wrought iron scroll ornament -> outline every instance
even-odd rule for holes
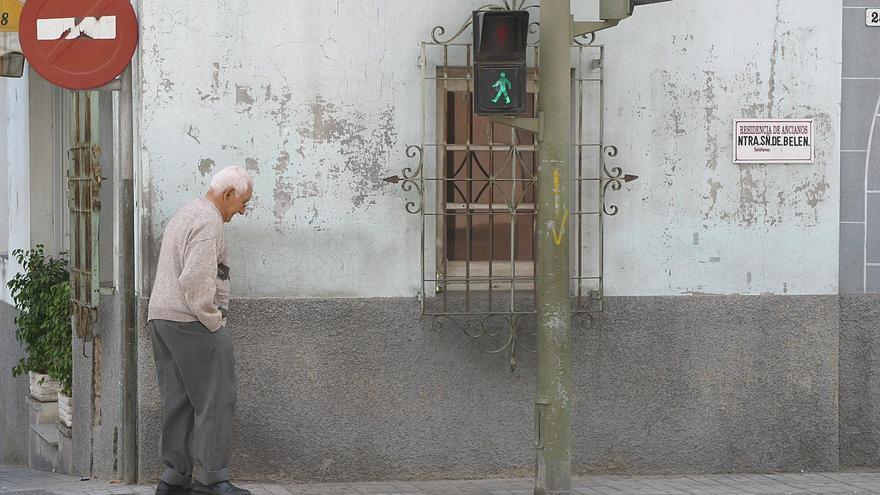
[[[436,315],[432,317],[431,327],[433,331],[440,333],[444,331],[449,323],[450,328],[457,328],[465,334],[474,348],[483,353],[493,355],[509,350],[509,364],[511,372],[516,369],[519,347],[529,353],[535,353],[536,349],[529,347],[525,338],[529,334],[523,335],[531,327],[527,323],[535,323],[536,313],[495,314],[480,315],[480,317],[457,318],[452,315]],[[578,312],[574,316],[577,325],[583,332],[595,325],[594,315],[586,312]],[[495,345],[480,345],[480,343],[492,339],[496,339]],[[532,331],[531,336],[536,335]]]
[[[382,179],[386,182],[391,183],[401,183],[401,188],[406,192],[410,192],[415,189],[418,193],[419,203],[417,204],[413,201],[408,201],[405,206],[408,213],[413,214],[418,214],[424,209],[424,189],[422,176],[424,164],[424,156],[423,147],[416,145],[409,145],[406,150],[407,157],[412,158],[418,157],[418,164],[414,171],[410,166],[403,169],[400,176],[392,176]]]
[[[618,191],[622,188],[623,184],[636,180],[639,176],[624,174],[622,167],[613,167],[609,170],[603,157],[602,170],[606,177],[602,179],[603,183],[602,190],[602,203],[603,213],[608,216],[613,216],[618,214],[619,210],[618,206],[611,204],[610,206],[606,200],[609,189],[613,191]],[[612,158],[616,157],[619,153],[618,148],[612,145],[607,145],[603,151],[606,156]]]
[[[514,371],[517,365],[517,351],[520,346],[528,352],[534,353],[535,349],[529,348],[522,340],[521,333],[528,327],[522,325],[528,316],[534,320],[534,313],[522,313],[520,314],[495,314],[483,315],[479,318],[457,319],[450,315],[440,315],[434,316],[431,324],[432,330],[439,333],[445,330],[448,323],[450,327],[460,329],[468,338],[473,347],[481,352],[491,355],[498,354],[506,350],[510,351],[509,364],[510,370]],[[480,342],[491,339],[501,340],[493,345],[481,346]]]
[[[573,38],[573,42],[581,46],[590,46],[595,42],[596,36],[595,32],[579,35]]]

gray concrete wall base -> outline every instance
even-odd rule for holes
[[[877,468],[880,464],[880,295],[854,295],[841,297],[840,356],[840,464],[852,468]]]
[[[20,359],[24,357],[24,352],[15,338],[14,319],[18,311],[12,306],[0,301],[0,464],[7,465],[28,465],[28,434],[30,430],[26,400],[29,394],[28,376],[23,376],[12,378],[11,368],[17,364]]]
[[[74,414],[72,432],[73,469],[75,473],[86,474],[99,479],[119,479],[121,471],[120,456],[121,443],[122,391],[121,332],[116,315],[115,298],[104,296],[99,306],[99,335],[93,342],[84,342],[74,337],[73,341],[74,351]]]
[[[257,299],[233,301],[229,325],[234,334],[237,359],[239,400],[235,426],[232,471],[236,478],[323,481],[450,478],[531,474],[534,461],[533,446],[534,355],[520,350],[517,370],[510,372],[506,355],[488,356],[476,350],[460,330],[448,325],[443,332],[432,331],[431,319],[420,318],[418,305],[413,299],[364,299],[304,300]],[[577,331],[573,347],[576,400],[573,412],[573,466],[580,473],[700,473],[705,472],[831,470],[838,469],[838,414],[839,305],[837,297],[730,297],[610,298],[594,327]],[[139,344],[140,479],[156,479],[161,469],[158,453],[161,413],[149,338],[142,313]],[[522,332],[522,346],[532,347],[528,330]]]
[[[837,469],[838,427],[837,419],[838,297],[729,296],[725,297],[637,298],[609,298],[595,329],[578,336],[574,348],[576,403],[574,417],[574,465],[582,472],[636,473],[809,471]]]

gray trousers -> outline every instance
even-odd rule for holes
[[[236,396],[236,378],[231,333],[224,327],[213,333],[198,321],[186,323],[152,319],[149,323],[162,405],[164,411],[161,438],[161,455],[166,468],[161,479],[171,485],[187,485],[192,477],[194,464],[202,467],[194,476],[201,484],[213,484],[229,479],[228,464]]]

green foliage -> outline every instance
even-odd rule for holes
[[[24,347],[27,354],[12,370],[14,377],[30,371],[47,374],[61,383],[63,394],[70,396],[72,385],[72,338],[70,294],[68,263],[63,254],[59,259],[44,255],[43,246],[39,245],[33,249],[25,251],[19,249],[12,252],[14,257],[23,270],[7,283],[19,314],[15,319],[17,340]]]

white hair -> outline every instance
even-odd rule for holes
[[[253,187],[253,180],[250,174],[243,168],[239,166],[228,166],[217,172],[212,178],[210,188],[216,192],[223,192],[229,188],[233,188],[239,196],[244,195],[249,187]]]

